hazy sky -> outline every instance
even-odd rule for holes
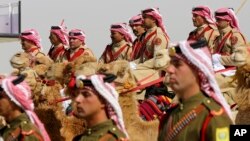
[[[161,13],[168,33],[172,42],[186,39],[190,31],[194,29],[191,18],[192,16],[191,11],[194,6],[203,5],[207,5],[213,10],[223,7],[232,7],[237,11],[243,0],[22,0],[22,23],[21,27],[22,31],[31,28],[35,28],[40,34],[42,38],[43,51],[47,53],[50,47],[50,43],[48,39],[50,27],[53,25],[59,25],[63,18],[69,30],[75,28],[83,29],[87,36],[86,39],[86,43],[93,51],[98,58],[108,43],[110,43],[110,34],[109,30],[111,23],[128,22],[129,18],[140,13],[141,10],[150,7],[159,7]],[[15,42],[7,43],[0,43],[0,57],[1,55],[0,63],[2,66],[0,69],[0,73],[8,73],[12,70],[9,61],[10,57],[17,51],[21,51],[21,47],[19,41]],[[239,19],[242,32],[249,40],[250,36],[250,32],[249,28],[250,22],[249,16],[250,10],[250,4],[249,0],[237,15]],[[18,0],[0,0],[0,4],[12,2]]]

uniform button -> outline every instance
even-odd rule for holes
[[[117,129],[115,127],[111,129],[114,131]]]
[[[211,101],[209,100],[207,100],[207,103],[211,103]]]
[[[184,106],[183,104],[180,104],[180,110],[183,110]]]

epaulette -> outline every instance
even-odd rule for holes
[[[30,126],[27,121],[22,121],[20,125],[21,130],[21,134],[25,136],[28,136],[34,133],[34,131]]]
[[[112,128],[108,130],[108,133],[113,135],[116,139],[119,139],[121,134],[121,131],[116,127],[112,127]]]
[[[207,25],[216,31],[218,31],[218,29],[215,25],[211,24]]]
[[[240,33],[236,28],[232,28],[231,32],[234,33]]]
[[[209,98],[205,98],[202,103],[208,110],[210,114],[214,115],[212,116],[217,116],[223,114],[224,112],[223,108],[217,103],[213,100]]]
[[[22,121],[20,125],[21,133],[21,134],[23,137],[24,139],[26,135],[27,136],[31,136],[31,135],[40,140],[44,140],[43,139],[42,135],[40,135],[33,125],[27,121]]]

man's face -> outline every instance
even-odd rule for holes
[[[132,28],[134,35],[138,37],[144,33],[145,32],[145,28],[141,25],[136,24],[134,25],[130,25],[131,29]]]
[[[71,38],[69,39],[70,49],[74,49],[73,50],[78,48],[84,43],[82,41],[76,38]]]
[[[195,27],[199,27],[206,23],[205,19],[203,17],[196,14],[193,14],[192,21],[193,19],[193,24]]]
[[[153,25],[153,23],[157,22],[153,19],[154,18],[148,15],[144,14],[143,15],[143,26],[146,26],[144,27],[148,29],[151,28]]]
[[[10,111],[14,110],[11,108],[13,104],[11,102],[7,95],[6,95],[4,91],[1,91],[0,94],[0,115],[4,117],[8,117],[8,116],[10,112]]]
[[[111,38],[113,43],[117,43],[123,40],[124,38],[124,36],[118,32],[114,31],[111,31],[111,35],[110,36]]]
[[[105,104],[103,104],[99,98],[95,92],[83,90],[79,90],[75,93],[77,93],[77,95],[74,99],[76,104],[77,116],[81,118],[88,119],[90,119],[95,116],[103,110],[105,110]]]
[[[216,18],[216,23],[218,27],[218,29],[223,29],[229,26],[229,22],[225,20],[218,18]]]
[[[50,33],[50,34],[49,38],[52,45],[56,45],[60,43],[61,41],[60,40],[55,33]]]
[[[24,51],[28,51],[31,47],[35,45],[33,42],[25,39],[21,39],[21,42],[22,48]]]
[[[183,61],[175,57],[172,57],[170,62],[170,66],[167,68],[167,72],[169,76],[168,75],[167,82],[169,85],[173,90],[174,91],[178,93],[179,92],[185,92],[185,90],[193,86],[193,85],[198,83],[197,80],[197,76],[195,75],[195,71],[191,69],[189,65],[188,65]]]

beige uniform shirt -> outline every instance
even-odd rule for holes
[[[214,49],[215,44],[214,46],[214,42],[215,40],[220,34],[216,26],[211,24],[205,24],[203,25],[202,26],[197,28],[191,32],[190,33],[188,39],[189,40],[194,40],[196,41],[202,38],[205,38],[208,43],[208,46],[210,49],[212,53]]]
[[[104,51],[102,55],[99,60],[100,63],[109,63],[113,61],[120,60],[130,60],[132,49],[132,45],[124,40],[121,41],[107,46]]]
[[[48,55],[54,62],[59,63],[63,60],[63,56],[65,52],[68,47],[64,45],[59,45],[61,46],[52,46],[49,51],[48,54]]]
[[[94,55],[91,49],[89,48],[85,45],[83,46],[81,46],[73,51],[69,50],[71,49],[66,50],[64,54],[61,62],[62,62],[66,61],[71,62],[77,59],[79,56],[84,55],[93,56],[94,58]],[[79,53],[80,50],[84,49],[82,50],[85,50],[81,53]]]
[[[215,51],[216,53],[220,53],[226,55],[231,55],[237,46],[241,46],[246,44],[247,41],[246,40],[244,36],[240,32],[235,29],[229,26],[226,28],[221,30],[220,32],[220,36],[216,39],[215,44]],[[220,44],[222,44],[221,48],[219,49]],[[223,44],[223,39],[225,39],[224,42]]]
[[[163,49],[168,47],[169,43],[169,39],[168,38],[165,34],[160,27],[155,26],[154,28],[148,29],[143,41],[141,42],[145,42],[146,39],[146,42],[144,46],[141,47],[144,48],[143,54],[141,55],[140,62],[141,63],[145,62],[145,61],[150,59],[153,58],[153,57],[155,50],[159,49]]]

